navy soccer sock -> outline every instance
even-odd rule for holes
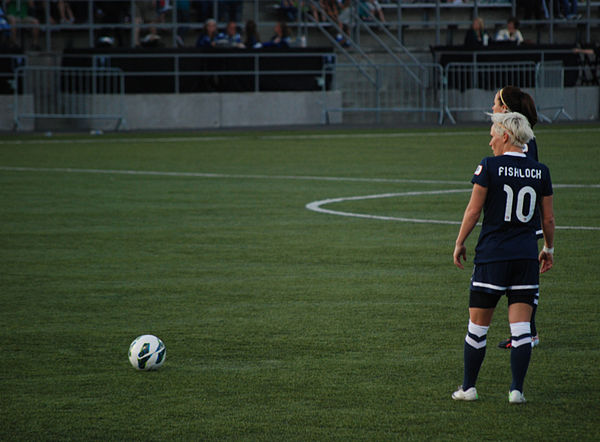
[[[484,360],[486,349],[486,339],[489,326],[483,326],[477,325],[469,321],[468,332],[465,338],[464,351],[464,377],[462,386],[464,391],[475,386],[479,371]]]
[[[510,323],[512,337],[511,358],[512,383],[509,391],[517,390],[522,393],[524,381],[530,360],[532,348],[531,345],[531,330],[529,322]]]

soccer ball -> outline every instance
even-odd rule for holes
[[[150,370],[156,370],[161,367],[165,360],[166,356],[166,348],[163,342],[157,337],[153,335],[140,335],[130,345],[128,354],[129,360],[133,367],[139,370],[147,371]]]

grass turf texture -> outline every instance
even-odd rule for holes
[[[489,154],[487,128],[399,132],[264,132],[197,134],[31,137],[5,137],[0,143],[0,166],[215,173],[237,175],[225,177],[1,170],[0,329],[2,368],[0,372],[0,440],[75,439],[387,440],[392,439],[597,440],[600,423],[599,272],[600,231],[558,230],[556,241],[556,267],[543,276],[538,320],[542,344],[534,350],[525,388],[529,404],[509,407],[507,396],[510,381],[509,354],[494,345],[509,335],[505,302],[500,303],[488,337],[489,346],[478,384],[479,403],[455,403],[449,396],[462,379],[462,348],[466,328],[469,271],[454,268],[451,257],[458,226],[357,219],[314,213],[304,208],[311,201],[346,196],[449,189],[469,189],[470,176],[481,158]],[[599,184],[600,128],[593,126],[541,127],[538,136],[541,160],[550,166],[554,184]],[[460,220],[470,194],[460,193],[343,202],[326,207],[337,210],[392,216]],[[555,188],[555,207],[558,225],[600,226],[600,188]],[[126,355],[129,343],[140,333],[156,334],[167,344],[167,361],[158,373],[140,373],[131,368]],[[456,181],[460,184],[291,179],[283,176],[370,178]],[[471,260],[478,228],[467,242]]]

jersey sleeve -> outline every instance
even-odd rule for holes
[[[487,158],[484,158],[477,167],[472,178],[471,183],[480,185],[487,188],[489,179],[488,169]]]

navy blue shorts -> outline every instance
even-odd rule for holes
[[[535,297],[539,291],[539,264],[537,260],[530,259],[526,260],[505,261],[482,264],[476,264],[473,271],[470,288],[470,299],[469,306],[479,308],[494,308],[503,295],[507,295],[509,305],[515,303],[524,303],[534,306]]]

